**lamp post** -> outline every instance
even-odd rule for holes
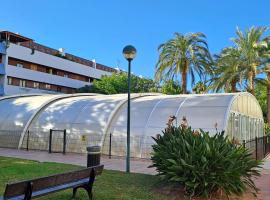
[[[128,63],[128,99],[127,116],[127,147],[126,164],[126,172],[129,173],[130,171],[130,86],[131,82],[130,78],[131,68],[131,61],[135,58],[136,54],[136,48],[131,45],[126,45],[128,46],[124,47],[123,52],[122,52],[125,58],[127,59]]]

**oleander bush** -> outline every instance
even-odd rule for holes
[[[260,176],[259,171],[261,161],[257,161],[251,157],[251,155],[249,151],[241,146],[235,144],[226,137],[223,132],[215,135],[211,137],[208,132],[200,131],[194,131],[190,128],[185,128],[172,126],[165,129],[162,135],[158,135],[157,138],[152,137],[155,141],[153,148],[153,152],[151,158],[154,164],[149,167],[155,167],[159,173],[159,176],[168,181],[181,183],[185,188],[186,192],[191,196],[203,196],[208,197],[212,194],[217,193],[219,190],[227,195],[235,194],[240,195],[249,188],[255,196],[258,191],[252,179],[252,178]]]

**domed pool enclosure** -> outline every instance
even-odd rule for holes
[[[0,98],[0,147],[17,148],[26,148],[28,139],[28,148],[34,150],[48,150],[49,146],[49,135],[50,129],[58,130],[62,130],[66,129],[66,151],[80,153],[85,152],[87,146],[96,145],[101,145],[103,154],[108,154],[111,139],[111,153],[115,156],[126,156],[126,144],[127,94],[110,95],[90,94],[76,94],[68,95],[64,95],[31,95],[9,96]],[[152,136],[156,136],[165,128],[169,116],[173,115],[177,117],[177,121],[179,124],[183,116],[186,116],[189,125],[194,129],[201,129],[208,131],[212,134],[223,131],[231,138],[236,138],[241,141],[263,136],[263,117],[261,109],[255,97],[248,93],[223,93],[225,94],[179,95],[143,94],[132,94],[131,107],[131,156],[139,158],[149,158],[153,141]],[[55,151],[63,149],[63,135],[61,131],[54,131],[52,137],[52,147]]]

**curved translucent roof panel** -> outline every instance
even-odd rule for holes
[[[50,129],[57,130],[61,130],[66,129],[68,136],[68,146],[70,151],[75,152],[80,152],[85,151],[86,144],[91,145],[100,145],[103,139],[104,134],[103,133],[109,118],[111,114],[119,103],[125,98],[123,95],[113,96],[105,96],[102,95],[98,96],[92,96],[72,97],[59,100],[47,106],[42,112],[37,115],[30,125],[29,129],[32,134],[31,137],[38,142],[32,144],[32,148],[45,149],[48,147],[49,131]],[[56,131],[53,134],[53,143],[57,147],[56,151],[60,151],[62,148],[62,132]]]
[[[40,108],[43,103],[44,103],[55,96],[47,95],[45,96],[32,96],[12,97],[4,98],[0,99],[0,138],[1,136],[0,143],[0,147],[8,147],[17,148],[18,146],[21,134],[25,126],[33,113]]]
[[[30,149],[48,150],[50,130],[52,129],[52,151],[60,152],[63,148],[63,130],[66,129],[67,141],[67,152],[85,152],[86,146],[95,145],[101,145],[103,154],[108,154],[111,140],[112,155],[125,156],[126,152],[127,98],[127,94],[111,95],[75,94],[73,95],[55,95],[24,97],[15,97],[8,99],[0,99],[0,111],[2,114],[0,117],[0,141],[16,141],[10,146],[25,148],[28,140]],[[263,134],[263,118],[261,109],[255,97],[247,93],[234,93],[234,94],[172,95],[150,94],[132,94],[131,109],[131,157],[150,157],[151,147],[153,141],[152,137],[160,133],[166,126],[169,116],[174,115],[177,119],[174,125],[180,125],[183,117],[185,116],[189,125],[194,129],[201,129],[208,131],[212,134],[225,130],[229,137],[234,137],[238,139],[250,139]],[[16,139],[11,139],[16,135]],[[12,130],[16,132],[11,134]],[[29,134],[25,133],[29,130]]]
[[[244,114],[244,115],[249,116],[255,118],[262,118],[263,114],[262,115],[262,111],[255,97],[247,93],[240,93],[233,101],[231,107],[231,111],[232,111]]]

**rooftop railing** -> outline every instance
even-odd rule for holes
[[[94,68],[94,63],[91,61],[74,55],[67,53],[63,56],[60,54],[58,50],[33,42],[22,42],[24,43],[20,43],[20,45],[35,50],[51,55],[59,57],[84,65]],[[117,71],[113,68],[97,63],[96,64],[96,69],[109,72],[115,72]]]

